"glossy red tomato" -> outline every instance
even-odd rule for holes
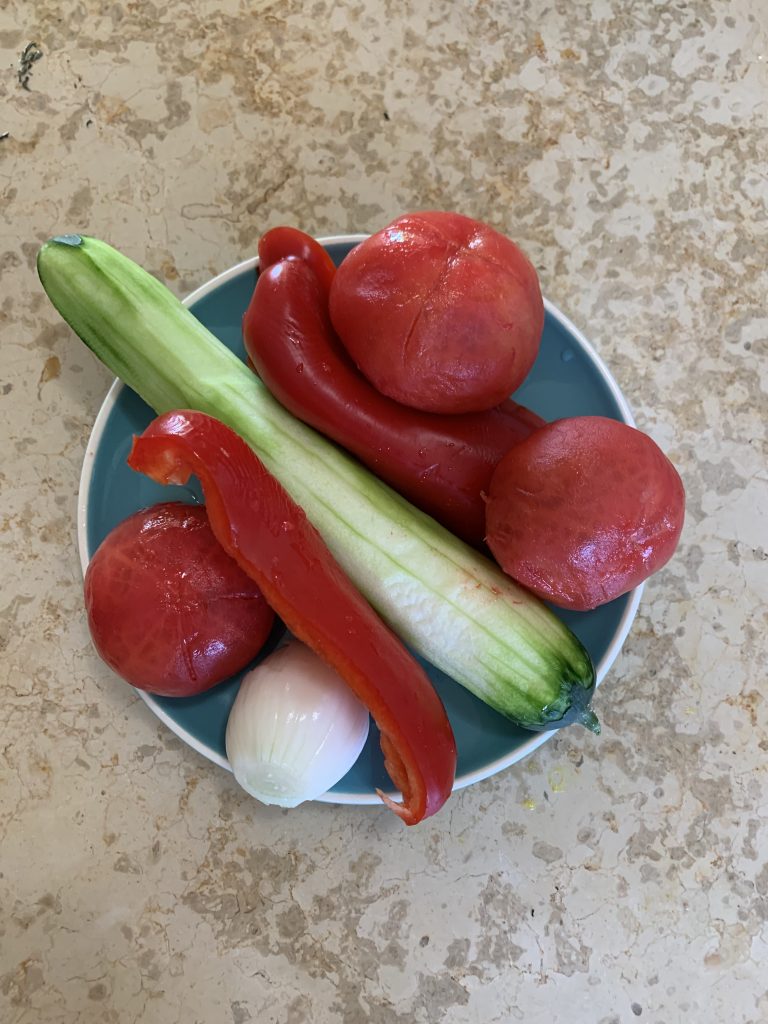
[[[215,540],[204,507],[168,502],[136,513],[117,526],[99,546],[88,566],[85,579],[85,600],[91,637],[99,654],[116,673],[137,688],[167,696],[187,696],[205,691],[243,668],[261,649],[271,629],[275,616],[257,586]]]
[[[488,410],[506,399],[523,381],[536,359],[545,318],[536,271],[517,245],[487,225],[454,213],[424,212],[403,216],[356,247],[341,264],[331,286],[329,309],[334,327],[357,366],[378,390],[398,402],[429,412],[450,414]]]
[[[649,436],[625,424],[601,417],[576,417],[548,424],[518,444],[502,459],[492,476],[486,513],[487,541],[500,566],[511,576],[543,598],[568,609],[587,610],[607,602],[632,589],[664,565],[675,551],[683,524],[685,499],[682,482],[673,465]]]

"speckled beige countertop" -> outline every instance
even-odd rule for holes
[[[0,14],[0,347],[2,594],[0,598],[0,1020],[5,1024],[220,1024],[330,1024],[718,1022],[768,1022],[768,802],[766,401],[768,141],[768,10],[764,0],[665,2],[618,0],[361,2],[4,0]],[[75,530],[76,493],[84,446],[110,378],[56,317],[33,273],[36,248],[50,233],[80,229],[110,240],[183,293],[251,253],[264,228],[285,221],[317,234],[378,229],[400,211],[450,207],[493,222],[522,243],[538,266],[545,292],[585,331],[614,372],[642,426],[670,453],[688,485],[688,518],[679,555],[647,588],[632,634],[596,700],[604,735],[569,729],[521,764],[454,796],[442,815],[408,831],[386,810],[311,805],[294,813],[263,809],[240,792],[231,777],[183,745],[95,658],[84,623]],[[43,50],[23,89],[17,75],[19,53],[32,40]]]

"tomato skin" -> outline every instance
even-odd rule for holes
[[[329,310],[334,327],[357,366],[378,390],[398,402],[429,412],[450,414],[484,411],[502,402],[521,384],[536,360],[544,321],[544,309],[536,271],[517,245],[487,225],[458,214],[430,211],[402,216],[363,242],[344,259],[331,284]]]
[[[225,680],[250,662],[266,641],[275,617],[258,587],[217,542],[209,524],[205,507],[166,502],[137,512],[118,525],[99,546],[87,568],[84,587],[89,628],[96,651],[114,671],[133,686],[162,696],[184,697],[200,693]]]
[[[589,610],[624,594],[648,578],[673,556],[683,527],[685,499],[683,485],[673,465],[649,436],[623,423],[601,417],[575,417],[550,423],[517,445],[501,461],[492,476],[487,507],[487,541],[497,561],[508,574],[542,598],[560,606],[577,610]]]
[[[222,545],[259,584],[271,605],[294,635],[334,668],[370,711],[380,729],[385,768],[404,797],[401,804],[380,793],[383,801],[410,826],[439,810],[452,791],[456,765],[456,743],[444,706],[422,667],[351,582],[306,515],[241,437],[220,421],[197,411],[177,410],[158,416],[134,442],[127,463],[160,483],[185,483],[192,472],[197,476],[207,500],[213,530]]]
[[[250,363],[275,397],[296,416],[345,447],[385,481],[456,534],[476,546],[482,546],[485,532],[485,506],[483,498],[493,469],[509,448],[546,422],[535,413],[509,400],[485,412],[450,416],[426,413],[403,406],[380,393],[358,372],[333,331],[327,312],[327,295],[311,264],[290,256],[262,268],[252,298],[243,320],[243,336]]]

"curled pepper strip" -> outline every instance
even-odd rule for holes
[[[266,599],[294,635],[332,665],[369,710],[380,729],[385,768],[404,799],[400,804],[379,791],[380,798],[410,826],[435,813],[450,795],[456,768],[456,744],[444,707],[423,669],[354,587],[304,513],[240,437],[219,421],[199,412],[177,411],[158,416],[134,443],[127,463],[160,483],[184,484],[193,473],[202,483],[211,528],[224,549],[259,586]]]
[[[321,245],[295,229],[282,228],[267,233],[259,244],[260,275],[243,321],[243,336],[249,360],[272,393],[294,415],[343,446],[410,501],[471,544],[482,547],[485,533],[485,495],[495,466],[510,449],[546,422],[531,411],[510,400],[487,412],[456,415],[437,415],[408,408],[378,392],[357,370],[333,330],[328,313],[328,270]]]

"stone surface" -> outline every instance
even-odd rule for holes
[[[768,490],[766,486],[766,212],[768,197],[768,14],[763,0],[632,3],[628,0],[442,3],[172,0],[168,3],[6,0],[0,10],[0,168],[1,673],[0,768],[0,1017],[5,1024],[248,1022],[410,1024],[525,1021],[536,1024],[768,1020],[768,708],[765,695]],[[648,584],[632,634],[596,700],[604,735],[568,729],[521,764],[454,796],[441,815],[408,832],[385,809],[314,805],[290,813],[261,808],[239,791],[231,777],[184,746],[95,658],[84,623],[74,525],[82,451],[110,379],[51,310],[33,274],[36,248],[51,233],[80,229],[114,242],[182,294],[252,252],[263,229],[287,221],[316,234],[377,229],[400,212],[421,207],[452,208],[490,221],[513,236],[534,258],[546,293],[585,330],[625,390],[638,421],[668,452],[685,478],[690,504],[682,545],[674,561]],[[19,53],[32,40],[43,50],[23,89],[17,77]]]

